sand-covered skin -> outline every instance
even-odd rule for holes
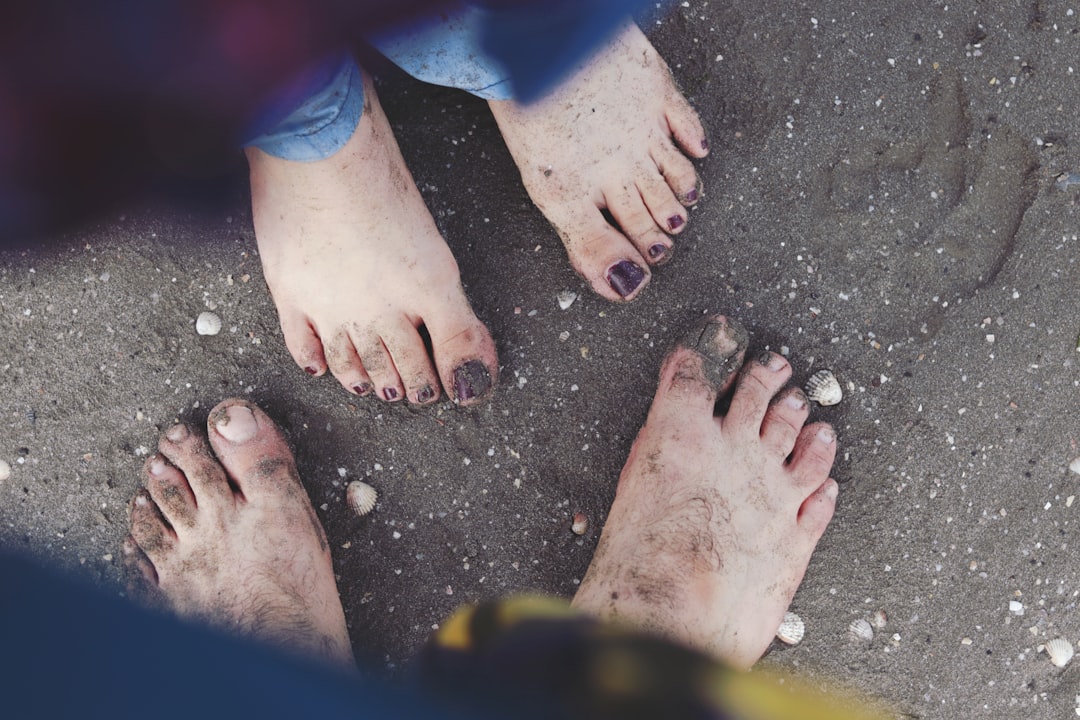
[[[495,339],[503,369],[491,404],[465,412],[445,402],[421,411],[347,397],[331,378],[303,378],[286,351],[258,264],[242,174],[230,210],[203,214],[135,203],[69,235],[54,251],[0,255],[0,456],[13,470],[0,487],[0,543],[37,552],[117,590],[126,505],[159,434],[177,419],[197,424],[217,401],[237,394],[264,407],[296,448],[298,468],[328,534],[358,658],[399,667],[458,602],[532,588],[571,597],[589,562],[633,437],[644,420],[667,344],[705,312],[722,312],[747,325],[753,351],[788,348],[796,382],[827,366],[845,385],[844,401],[810,416],[836,426],[841,452],[832,474],[841,484],[839,504],[792,605],[808,627],[801,645],[773,650],[763,662],[841,680],[922,719],[1068,717],[1075,705],[1075,685],[1036,648],[1053,637],[1079,638],[1076,476],[1067,467],[1080,453],[1077,423],[1080,251],[1077,191],[1054,188],[1058,173],[1080,170],[1080,146],[1074,136],[1080,19],[1065,3],[873,6],[849,1],[801,6],[769,0],[751,10],[694,0],[649,33],[707,126],[712,152],[697,168],[707,192],[679,237],[677,253],[631,306],[614,306],[588,291],[566,262],[562,243],[528,198],[484,102],[392,76],[379,92],[419,188],[459,261],[468,299]],[[378,509],[360,519],[344,505],[345,485],[362,478],[380,492]],[[866,647],[848,642],[848,624],[881,608],[889,620]],[[206,309],[223,318],[219,336],[197,336],[194,319]],[[580,294],[569,310],[560,310],[555,295],[566,288]],[[590,518],[584,537],[570,532],[575,511]]]

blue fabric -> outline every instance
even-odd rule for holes
[[[461,3],[371,36],[369,41],[399,67],[417,79],[434,84],[461,89],[487,100],[517,99],[525,103],[539,97],[596,51],[629,15],[651,4],[640,0],[490,0],[468,4]],[[294,161],[312,161],[330,157],[348,142],[363,112],[363,89],[359,70],[350,56],[342,54],[307,70],[273,99],[272,106],[261,114],[263,129],[255,131],[245,145],[253,145],[272,155]],[[267,123],[266,117],[282,119]]]
[[[474,711],[454,716],[430,703],[418,688],[393,688],[387,683],[298,658],[277,649],[234,638],[147,611],[74,582],[49,574],[23,560],[0,554],[0,692],[2,715],[8,718],[88,718],[178,720],[205,718],[316,719],[485,717]]]
[[[361,72],[352,56],[343,52],[330,57],[305,70],[294,81],[277,93],[260,115],[259,124],[263,127],[252,130],[244,145],[256,147],[272,155],[289,160],[306,162],[324,159],[334,154],[346,144],[358,125],[364,108],[364,93]]]

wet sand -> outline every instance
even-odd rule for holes
[[[198,423],[223,396],[240,395],[259,403],[284,427],[297,452],[299,468],[329,534],[357,656],[377,668],[399,668],[447,614],[461,603],[530,589],[570,597],[587,567],[633,436],[645,417],[662,354],[680,330],[704,313],[727,312],[752,330],[752,347],[788,354],[800,384],[818,369],[831,368],[846,389],[841,404],[812,412],[838,428],[841,453],[833,474],[842,485],[838,508],[791,608],[806,621],[806,639],[796,647],[775,647],[763,663],[842,682],[917,718],[1072,716],[1078,685],[1073,669],[1056,669],[1038,647],[1054,637],[1080,641],[1077,476],[1067,466],[1080,452],[1080,253],[1080,186],[1058,189],[1055,178],[1080,167],[1073,125],[1080,102],[1080,16],[1065,2],[981,3],[763,3],[754,8],[692,0],[649,32],[711,132],[712,156],[699,166],[707,195],[639,301],[620,307],[595,298],[567,265],[561,243],[529,200],[483,102],[390,73],[381,80],[383,102],[422,192],[459,260],[469,299],[497,340],[502,380],[492,403],[467,412],[445,402],[420,411],[347,396],[332,378],[311,379],[292,365],[258,263],[242,173],[223,209],[193,212],[168,201],[137,202],[72,232],[50,250],[0,254],[0,452],[14,470],[0,486],[0,544],[31,552],[120,593],[119,546],[140,468],[162,430],[177,419]],[[359,519],[344,504],[344,486],[363,478],[381,493],[376,511]],[[849,640],[848,625],[881,609],[889,620],[868,645]],[[197,336],[194,319],[210,309],[224,321],[220,335]],[[570,531],[576,511],[591,520],[583,537]],[[564,289],[580,295],[566,311],[555,298]]]

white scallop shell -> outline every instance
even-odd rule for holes
[[[349,507],[359,516],[363,516],[369,513],[374,509],[378,496],[377,491],[371,486],[361,481],[351,481],[347,487],[346,494],[346,500]]]
[[[565,290],[558,293],[557,300],[559,305],[562,310],[567,310],[575,302],[578,297],[576,293],[569,290]]]
[[[776,637],[787,645],[796,645],[803,639],[805,632],[805,626],[802,620],[797,614],[790,612],[786,612],[783,620],[776,633]]]
[[[843,392],[839,382],[830,370],[821,370],[810,377],[805,386],[805,390],[807,397],[823,406],[837,405],[843,398]]]
[[[195,326],[196,332],[200,335],[216,335],[221,331],[222,325],[221,317],[211,312],[203,312],[197,317]]]
[[[11,476],[12,472],[10,465],[6,461],[0,460],[0,482],[7,480]]]
[[[857,642],[864,643],[868,643],[872,641],[874,636],[874,630],[870,622],[862,618],[859,618],[850,622],[848,630],[850,638]]]
[[[1073,657],[1074,653],[1074,649],[1072,643],[1066,639],[1062,638],[1058,638],[1049,641],[1044,645],[1044,649],[1049,657],[1050,661],[1057,667],[1065,667]]]

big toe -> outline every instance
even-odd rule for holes
[[[721,315],[706,318],[687,332],[665,359],[661,369],[660,382],[653,404],[653,412],[665,416],[712,416],[718,397],[729,389],[742,364],[749,337],[745,328],[738,322]]]
[[[488,330],[472,313],[467,304],[463,307],[446,306],[427,326],[431,336],[433,352],[441,381],[448,394],[454,402],[465,406],[477,404],[491,395],[497,383],[498,375],[498,359],[494,342]]]
[[[216,455],[230,478],[246,499],[252,500],[264,495],[281,492],[283,488],[291,485],[300,486],[293,456],[282,433],[268,416],[255,405],[239,399],[231,399],[222,402],[211,411],[208,421],[208,437]]]

